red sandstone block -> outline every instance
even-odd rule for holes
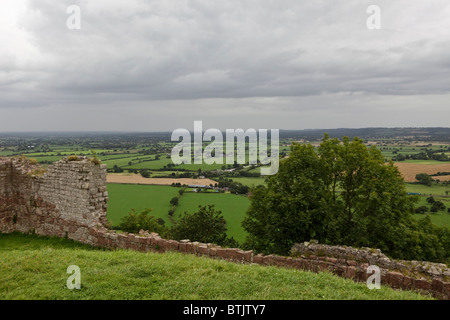
[[[415,279],[411,277],[407,276],[404,276],[402,286],[401,288],[406,290],[410,290],[414,288],[414,283]]]
[[[159,245],[159,239],[161,238],[157,237],[151,237],[150,239],[150,243],[152,247],[157,247],[155,246]]]
[[[253,259],[252,260],[253,256],[253,250],[248,250],[250,251],[245,251],[244,254],[244,261],[250,263],[251,263]]]
[[[350,267],[347,267],[347,270],[346,277],[351,279],[355,279],[357,274],[356,269],[356,268],[352,266],[348,266]]]
[[[202,245],[198,247],[198,254],[203,255],[208,255],[208,248],[209,247],[205,246]]]
[[[160,242],[160,247],[159,251],[162,252],[164,252],[170,250],[170,245],[169,240],[165,239],[160,239],[159,244]]]
[[[194,251],[194,253],[197,253],[198,252],[198,248],[200,244],[199,242],[192,242]]]
[[[300,268],[303,270],[310,270],[311,266],[311,261],[306,259],[300,259]]]
[[[292,267],[296,269],[302,269],[302,259],[300,258],[293,258],[292,261]]]
[[[293,267],[293,258],[291,257],[287,257],[286,260],[285,266],[291,268]]]
[[[186,253],[187,251],[187,243],[185,243],[181,242],[179,245],[178,250],[179,252]]]
[[[227,257],[227,250],[222,248],[218,248],[217,251],[217,256],[221,258],[226,259]]]
[[[414,284],[416,289],[424,290],[429,291],[431,287],[431,283],[424,279],[416,279]]]
[[[336,264],[338,261],[338,259],[329,257],[328,258],[327,256],[326,261],[329,262],[333,264]]]
[[[323,272],[323,271],[327,271],[328,270],[328,266],[327,262],[323,261],[319,261],[318,264],[319,270]]]
[[[229,249],[226,249],[227,254],[227,258],[230,260],[238,260],[237,251],[240,249],[231,248],[227,248]]]
[[[336,265],[334,269],[333,268],[333,273],[341,277],[345,277],[345,276],[347,272],[347,266],[341,265]]]
[[[209,256],[211,257],[215,257],[213,258],[217,257],[217,248],[211,247],[209,250]]]
[[[367,268],[368,270],[369,264],[367,263],[361,263],[359,266],[360,269],[367,273]]]
[[[163,239],[159,238],[154,238],[151,240],[152,246],[153,247],[157,250],[159,250],[161,245],[161,240]]]
[[[186,253],[193,254],[197,253],[196,252],[196,250],[193,243],[189,242],[190,243],[186,243]]]
[[[450,282],[444,282],[443,287],[443,292],[450,300]]]
[[[357,270],[357,274],[356,278],[358,282],[359,281],[363,282],[367,281],[367,280],[370,275],[367,274],[366,270],[358,269]]]
[[[282,266],[281,267],[286,265],[286,257],[279,256],[275,255],[274,257],[273,255],[273,259],[274,265],[278,266]]]
[[[317,256],[313,255],[311,255],[310,254],[309,259],[313,260],[317,259]]]
[[[254,255],[253,258],[253,263],[259,264],[263,264],[264,256],[260,254],[256,255]]]
[[[244,260],[244,251],[240,250],[237,250],[236,253],[236,261],[243,262]]]
[[[274,265],[274,256],[272,255],[268,255],[263,257],[263,264],[266,265]]]
[[[433,279],[431,284],[431,288],[432,290],[440,293],[444,293],[444,282],[439,279]]]
[[[326,257],[324,256],[320,256],[316,259],[320,261],[325,261],[326,259]]]
[[[313,260],[311,260],[309,266],[310,266],[309,269],[311,272],[318,273],[320,271],[319,266],[319,261]]]
[[[348,260],[346,261],[348,266],[356,266],[357,264],[357,262],[353,260]]]
[[[169,245],[171,250],[176,251],[178,251],[179,243],[178,241],[174,240],[169,240]]]

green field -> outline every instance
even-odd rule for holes
[[[259,185],[262,185],[266,186],[266,181],[265,183],[266,178],[264,177],[239,177],[237,178],[233,177],[231,178],[234,182],[238,182],[244,185],[251,187],[255,187]]]
[[[107,184],[109,198],[107,216],[108,220],[115,226],[119,224],[122,217],[126,215],[133,209],[140,211],[146,208],[152,208],[151,214],[158,218],[163,218],[168,226],[173,225],[169,219],[168,212],[172,207],[169,202],[171,198],[178,196],[179,188],[168,186],[138,185],[123,184]],[[246,235],[241,226],[246,211],[250,203],[247,197],[225,193],[197,193],[185,192],[181,198],[174,215],[175,219],[186,211],[190,213],[198,211],[198,205],[205,205],[214,204],[217,210],[221,210],[226,221],[227,221],[228,235],[233,237],[240,242],[245,240]]]
[[[369,290],[365,283],[358,283],[335,276],[327,272],[317,274],[305,271],[270,266],[244,265],[203,257],[172,252],[162,254],[149,252],[145,253],[128,250],[102,250],[61,238],[50,238],[19,234],[0,234],[0,297],[4,300],[303,300],[414,300],[431,299],[430,297],[407,291],[396,290],[383,286],[378,290]],[[66,285],[69,275],[66,268],[71,265],[79,266],[81,273],[81,289],[69,290]]]
[[[437,226],[450,228],[450,213],[447,212],[447,210],[442,210],[436,213],[434,213],[428,212],[428,216],[429,215],[432,222]],[[428,211],[431,207],[431,206],[426,200],[427,196],[424,196],[420,197],[419,201],[416,205],[416,207],[424,206],[428,206]],[[450,209],[450,198],[447,198],[434,196],[435,200],[438,201],[442,201],[448,209],[449,207]],[[422,214],[414,214],[414,217],[420,219],[424,217],[426,215]]]
[[[191,213],[198,211],[198,206],[201,205],[205,206],[210,204],[214,204],[216,209],[221,211],[227,223],[228,235],[241,243],[245,240],[246,234],[242,228],[241,223],[250,204],[249,200],[246,196],[235,195],[227,193],[184,193],[180,200],[174,215],[175,219],[185,212]]]
[[[449,164],[450,162],[446,161],[428,160],[405,160],[400,162],[401,163],[409,163],[413,164],[430,165],[436,165]]]
[[[151,208],[152,210],[151,214],[158,218],[163,218],[167,225],[171,225],[168,216],[168,212],[172,207],[169,202],[171,198],[178,196],[179,188],[168,186],[139,185],[117,184],[108,184],[107,187],[109,198],[107,216],[108,220],[114,225],[120,224],[121,217],[126,215],[133,209],[140,211],[146,208]]]
[[[450,185],[445,186],[445,185],[440,184],[438,185],[434,184],[430,187],[422,184],[414,183],[405,183],[405,185],[407,192],[417,193],[421,193],[423,195],[434,195],[443,196],[447,195],[446,191],[450,193]]]

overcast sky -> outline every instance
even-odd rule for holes
[[[177,128],[193,129],[193,120],[203,120],[203,128],[250,128],[283,129],[450,126],[450,2],[446,0],[370,0],[332,0],[326,1],[270,0],[41,0],[2,0],[0,10],[0,131],[171,131]],[[381,10],[381,29],[369,29],[367,25],[373,14],[367,12],[369,5],[377,5]],[[71,4],[80,7],[81,29],[69,29],[66,23],[76,21],[67,9]]]

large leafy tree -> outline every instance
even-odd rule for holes
[[[367,147],[360,138],[330,139],[326,134],[317,150],[310,144],[293,144],[289,157],[281,161],[278,174],[270,177],[267,186],[254,189],[251,198],[251,204],[243,223],[243,227],[249,234],[245,246],[260,252],[269,253],[287,254],[294,243],[317,238],[322,243],[351,245],[359,247],[366,246],[379,248],[388,254],[401,258],[408,256],[408,247],[416,247],[421,245],[423,237],[418,236],[416,242],[403,239],[423,229],[412,217],[416,197],[407,195],[401,174],[392,162],[386,163],[380,151],[374,147]],[[422,250],[420,256],[415,258],[442,259],[444,254],[443,239],[436,236],[431,242],[428,238],[427,243],[437,247],[433,250]],[[434,257],[425,257],[425,251],[434,252]]]

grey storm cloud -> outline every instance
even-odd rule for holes
[[[258,118],[274,119],[273,111],[291,128],[297,124],[288,121],[293,112],[333,112],[355,108],[395,108],[409,96],[414,96],[414,106],[423,105],[428,95],[439,112],[448,112],[448,107],[437,102],[449,95],[450,73],[450,5],[447,0],[421,2],[380,0],[376,1],[347,0],[327,1],[265,0],[188,1],[174,0],[97,0],[93,1],[71,0],[54,1],[50,0],[14,1],[6,0],[9,4],[21,3],[16,20],[8,25],[1,25],[0,38],[6,46],[0,53],[0,109],[47,108],[115,108],[135,106],[141,115],[162,106],[167,110],[187,109],[202,115],[226,117],[221,108],[250,113],[259,110]],[[374,3],[381,8],[381,30],[369,30],[366,24],[369,14],[366,9]],[[81,11],[81,30],[69,30],[66,25],[69,15],[66,11],[69,5],[78,5]],[[213,111],[200,113],[200,107],[207,103]],[[8,3],[2,15],[8,15]],[[369,101],[364,98],[375,99],[379,105]],[[366,100],[365,107],[355,105]]]

